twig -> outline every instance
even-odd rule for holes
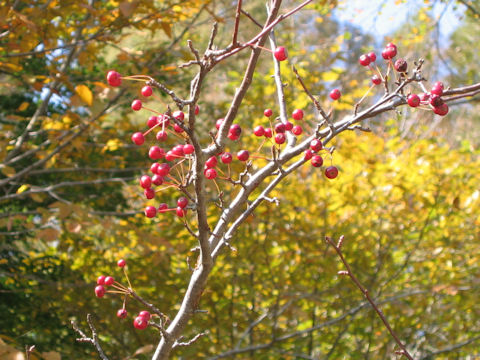
[[[242,5],[242,0],[237,0],[237,5],[235,17],[234,29],[233,32],[231,45],[234,47],[237,46],[237,40],[239,28],[240,17]]]
[[[148,302],[136,293],[133,289],[129,289],[129,294],[135,299],[144,305],[152,312],[158,315],[166,321],[170,320],[169,319],[168,316],[163,313],[156,307],[152,304]]]
[[[25,346],[26,360],[30,360],[30,356],[33,351],[35,350],[35,345],[29,346],[27,345]]]
[[[174,91],[169,89],[164,85],[160,83],[152,78],[145,83],[148,85],[153,86],[161,90],[170,96],[172,99],[177,105],[180,110],[191,103],[189,100],[182,99],[177,96]]]
[[[283,124],[287,124],[288,120],[285,97],[283,89],[284,85],[281,78],[281,70],[280,63],[275,57],[272,52],[272,58],[274,65],[274,78],[277,91],[277,97],[279,106],[280,116],[280,120]],[[294,146],[296,142],[296,138],[291,132],[287,132],[287,141],[288,147]],[[269,37],[272,50],[273,52],[276,47],[276,41],[274,31],[272,30]],[[267,9],[269,11],[268,6]]]
[[[329,122],[329,117],[319,102],[313,95],[306,86],[303,80],[299,74],[295,66],[292,66],[292,69],[297,79],[301,85],[305,93],[309,96],[313,103],[314,103],[315,107],[321,115],[324,120],[328,122]]]
[[[353,273],[349,265],[344,257],[342,252],[340,248],[333,242],[331,238],[327,236],[326,241],[333,247],[347,270],[348,275],[357,287],[363,294],[372,307],[378,315],[389,332],[397,344],[402,350],[399,354],[406,356],[408,360],[413,360],[413,357],[409,353],[405,346],[394,331],[386,318],[383,313],[378,306],[370,296],[368,291],[359,281]],[[340,246],[343,239],[339,239],[339,244]]]
[[[108,358],[105,354],[99,343],[97,332],[93,324],[91,314],[87,314],[87,322],[89,326],[92,333],[92,337],[91,338],[87,337],[85,333],[77,326],[76,322],[72,320],[71,323],[73,328],[81,337],[76,339],[76,341],[81,342],[87,342],[92,344],[96,349],[100,356],[102,360],[108,360]]]
[[[433,356],[454,351],[466,345],[468,345],[478,340],[480,340],[480,336],[476,336],[474,337],[466,340],[462,342],[451,345],[438,350],[433,351],[429,351],[429,353],[425,356],[419,359],[421,360],[425,360],[432,359],[432,355]]]
[[[200,337],[207,335],[207,332],[203,332],[194,336],[193,338],[186,342],[181,342],[175,341],[173,346],[172,348],[174,349],[178,347],[184,347],[189,346],[196,342]]]
[[[241,8],[241,12],[246,16],[256,25],[260,28],[264,28],[263,27],[257,20],[256,21],[250,13],[242,9]]]

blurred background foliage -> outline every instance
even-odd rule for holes
[[[128,320],[118,320],[115,315],[123,301],[113,295],[99,300],[92,294],[96,277],[104,273],[122,279],[116,260],[125,257],[134,288],[171,317],[178,308],[190,275],[186,259],[196,257],[190,250],[196,244],[182,224],[169,214],[149,220],[141,213],[145,203],[137,178],[150,167],[145,147],[132,146],[129,134],[144,128],[149,112],[131,113],[129,103],[139,95],[140,83],[123,82],[121,89],[111,89],[105,82],[105,73],[112,68],[123,74],[148,74],[186,96],[194,69],[177,67],[191,58],[185,39],[204,50],[213,20],[219,23],[218,47],[229,44],[235,7],[233,2],[189,0],[179,2],[167,0],[0,1],[0,358],[14,357],[27,345],[37,345],[31,359],[81,359],[98,357],[91,346],[77,343],[69,322],[76,319],[84,329],[86,313],[93,313],[103,346],[111,359],[141,359],[149,357],[160,336],[153,330],[134,331],[131,316],[142,308],[130,302]],[[344,253],[361,281],[369,288],[396,330],[418,359],[478,358],[479,320],[479,272],[480,176],[478,99],[460,100],[443,119],[425,111],[404,108],[368,121],[372,133],[342,133],[333,143],[337,150],[324,161],[337,165],[341,173],[335,181],[327,181],[320,171],[306,166],[273,191],[281,205],[263,204],[241,229],[233,241],[236,251],[222,253],[200,305],[206,312],[194,318],[186,337],[208,329],[208,336],[174,354],[178,359],[217,358],[285,359],[392,358],[395,346],[380,322],[348,279],[336,275],[342,266],[322,238],[345,235]],[[303,108],[306,113],[305,127],[311,126],[316,114],[289,67],[294,63],[308,86],[327,108],[332,106],[326,95],[332,87],[342,88],[343,98],[334,108],[335,119],[346,115],[370,87],[370,73],[356,63],[359,55],[368,50],[380,51],[386,41],[395,40],[401,54],[411,63],[420,57],[426,58],[425,73],[429,84],[440,79],[451,87],[478,83],[478,22],[480,7],[473,1],[421,1],[398,29],[380,36],[339,18],[342,12],[351,11],[347,2],[317,2],[277,27],[276,40],[289,49],[289,64],[282,64],[288,109]],[[232,142],[229,151],[247,148],[252,151],[261,145],[250,130],[257,124],[267,125],[262,110],[268,106],[277,114],[270,54],[264,52],[250,90],[236,121],[245,128],[240,144]],[[215,120],[223,116],[243,74],[248,55],[246,51],[211,72],[200,102],[203,133],[214,128]],[[265,20],[264,1],[247,1],[244,8],[260,22]],[[446,36],[439,31],[445,13],[453,14],[460,24]],[[241,40],[251,37],[257,31],[248,18],[242,17]],[[158,93],[148,106],[164,112],[169,100]],[[173,203],[178,195],[167,190],[154,201]],[[362,107],[381,95],[381,90],[371,90]],[[212,205],[209,214],[211,224],[219,217],[218,209]],[[405,1],[395,1],[394,7],[412,6]],[[227,195],[233,190],[220,182]],[[286,1],[286,9],[297,3]]]

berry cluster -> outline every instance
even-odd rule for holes
[[[127,317],[128,313],[126,309],[126,301],[128,296],[132,294],[132,290],[126,269],[126,261],[123,259],[119,259],[117,263],[118,267],[122,268],[129,284],[129,289],[120,283],[116,282],[112,276],[108,276],[102,275],[97,278],[97,285],[95,288],[95,295],[100,298],[104,297],[106,293],[119,294],[124,295],[124,300],[122,308],[118,310],[116,314],[118,318],[123,319]],[[151,318],[150,312],[146,310],[142,310],[133,320],[133,326],[137,329],[143,330],[149,325],[149,321]],[[107,290],[108,286],[112,288],[111,290]]]
[[[130,137],[135,145],[144,145],[148,134],[156,130],[155,143],[150,145],[147,156],[153,161],[150,167],[151,174],[143,174],[138,181],[146,199],[154,199],[157,192],[173,187],[184,192],[187,197],[183,196],[177,199],[176,205],[171,207],[164,203],[154,206],[148,205],[144,210],[146,217],[153,218],[158,214],[173,211],[180,219],[186,216],[189,202],[188,194],[185,190],[185,174],[190,173],[195,154],[195,149],[185,132],[187,129],[185,113],[180,110],[163,113],[147,108],[140,99],[135,99],[131,105],[133,111],[146,110],[155,113],[146,120],[146,131],[136,132]],[[263,114],[268,118],[269,126],[259,125],[253,128],[253,133],[256,137],[263,138],[261,146],[252,154],[244,148],[233,154],[227,151],[212,156],[205,161],[203,174],[206,179],[213,181],[220,194],[220,190],[216,179],[232,182],[230,164],[235,160],[243,163],[258,158],[266,159],[258,154],[264,144],[269,143],[281,152],[281,146],[287,142],[288,136],[298,137],[304,133],[302,121],[305,115],[303,109],[295,109],[291,116],[294,121],[280,121],[278,117],[272,121],[273,111],[267,108]],[[359,64],[373,71],[372,86],[386,83],[390,70],[397,72],[400,79],[407,79],[408,62],[402,58],[393,61],[399,51],[394,43],[388,43],[381,53],[388,64],[387,73],[383,75],[376,64],[377,57],[374,51],[363,54],[359,57]],[[406,100],[409,106],[414,107],[425,105],[436,114],[444,116],[448,113],[448,107],[442,98],[444,87],[441,82],[436,82],[430,91],[419,95],[410,93]],[[155,96],[151,85],[154,83],[150,77],[143,75],[122,77],[116,70],[107,73],[107,81],[112,86],[120,86],[123,79],[146,82],[140,91],[143,98]],[[320,139],[314,139],[304,154],[304,160],[309,160],[314,168],[323,167],[323,159],[319,152],[324,148]],[[228,128],[227,138],[236,143],[241,137],[243,130],[239,124],[233,124]],[[285,61],[288,57],[287,50],[281,46],[271,52],[278,61]],[[325,176],[330,179],[336,178],[339,170],[334,166],[330,166],[325,169]],[[340,99],[341,93],[339,89],[332,89],[329,94],[330,99],[335,101]],[[211,136],[217,136],[225,120],[219,118],[215,124],[217,132]],[[194,114],[199,115],[201,109],[195,104]]]
[[[151,174],[143,174],[138,181],[146,199],[154,199],[157,192],[170,187],[180,188],[179,184],[184,181],[171,173],[175,168],[178,175],[190,171],[195,149],[193,145],[188,142],[188,138],[185,134],[185,113],[180,110],[172,112],[160,113],[146,107],[141,99],[135,99],[131,105],[133,111],[147,110],[156,114],[150,116],[146,122],[146,130],[142,132],[135,132],[131,137],[133,143],[139,146],[145,144],[148,134],[158,129],[155,136],[156,144],[151,144],[148,151],[148,156],[153,162],[150,167]],[[283,123],[277,119],[274,125],[270,119],[274,113],[271,109],[266,109],[263,114],[269,119],[270,127],[259,125],[252,130],[257,137],[264,137],[263,143],[256,152],[258,153],[266,141],[271,141],[273,146],[280,146],[286,142],[288,131],[296,137],[303,133],[302,125],[289,122]],[[204,166],[204,175],[206,179],[215,181],[215,179],[230,180],[230,165],[234,159],[244,163],[252,158],[248,150],[240,149],[235,155],[227,151],[218,154],[207,159]],[[147,217],[152,218],[158,214],[173,211],[181,218],[186,217],[189,200],[183,196],[178,198],[176,206],[170,207],[163,202],[157,206],[146,206],[144,212]],[[316,153],[324,147],[319,139],[315,140],[319,145],[313,145],[305,154],[305,160],[311,160],[312,166],[320,168],[323,164],[323,158]],[[153,89],[143,75],[124,77],[123,79],[146,81],[140,92],[145,99],[154,95]],[[238,124],[233,124],[229,127],[227,136],[230,140],[235,142],[239,140],[242,134],[242,127]],[[122,82],[122,76],[117,71],[110,71],[107,75],[107,81],[112,86],[119,86]],[[287,50],[283,47],[277,47],[273,53],[277,60],[282,61],[287,58]],[[326,177],[333,180],[338,174],[338,170],[333,165],[325,170]],[[304,119],[304,112],[300,109],[295,109],[292,114],[292,119],[298,122]],[[339,89],[334,89],[330,93],[331,100],[338,100],[341,96]],[[221,129],[224,119],[222,118],[216,121],[215,125],[217,132]],[[199,115],[200,109],[196,104],[195,115]],[[228,168],[223,170],[219,168],[220,163]],[[188,162],[188,169],[183,168]],[[174,139],[173,145],[169,140]],[[170,148],[166,147],[170,143]],[[227,172],[229,176],[224,176]]]
[[[432,110],[436,114],[442,116],[446,115],[449,110],[448,106],[441,97],[443,93],[444,89],[443,83],[438,81],[433,86],[430,92],[425,92],[418,95],[412,93],[407,96],[407,102],[410,107],[418,107],[421,105],[429,106],[428,110]],[[381,53],[383,58],[388,61],[389,69],[391,65],[396,72],[406,75],[408,67],[408,62],[402,58],[397,59],[393,64],[392,60],[396,57],[398,51],[397,46],[393,43],[388,43]],[[363,66],[368,67],[375,73],[372,77],[371,80],[374,85],[378,85],[385,81],[385,79],[382,75],[377,67],[373,68],[372,65],[376,60],[376,54],[373,52],[369,52],[368,54],[364,54],[359,57],[359,63]]]

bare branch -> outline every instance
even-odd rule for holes
[[[477,341],[480,340],[480,336],[476,336],[461,342],[454,344],[448,346],[438,350],[431,351],[431,353],[429,350],[428,354],[419,359],[420,360],[427,360],[432,358],[432,356],[452,352],[472,343]]]
[[[181,342],[175,341],[173,348],[174,349],[178,347],[184,347],[192,345],[194,343],[203,336],[204,336],[207,334],[205,331],[194,336],[193,338],[186,342]]]
[[[272,57],[274,65],[274,78],[276,86],[277,92],[277,97],[279,106],[280,114],[280,119],[283,124],[287,124],[288,120],[285,97],[283,89],[284,85],[281,78],[281,72],[280,63],[275,57],[272,53]],[[294,146],[296,142],[296,138],[291,132],[287,132],[287,141],[288,147]],[[269,36],[272,51],[276,50],[276,42],[275,37],[273,29]]]
[[[102,360],[108,360],[108,358],[105,354],[99,343],[97,332],[93,324],[91,314],[87,314],[87,322],[89,326],[92,333],[92,337],[91,338],[87,337],[85,333],[80,329],[79,328],[75,321],[71,320],[71,324],[73,328],[81,337],[76,339],[78,342],[87,342],[92,344],[96,349],[100,356]]]
[[[234,47],[237,46],[237,40],[239,28],[240,17],[242,6],[242,0],[237,0],[237,7],[235,17],[234,29],[233,32],[231,45]]]
[[[361,291],[380,318],[392,337],[400,348],[401,348],[401,352],[395,352],[406,357],[410,360],[413,360],[413,358],[408,351],[406,347],[399,338],[390,325],[383,313],[378,306],[371,297],[368,290],[362,285],[353,273],[349,265],[344,257],[342,252],[340,248],[333,242],[331,238],[327,236],[326,241],[333,247],[347,270],[348,275],[360,291]],[[341,242],[339,239],[339,245]]]

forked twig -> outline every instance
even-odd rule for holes
[[[343,241],[343,236],[339,239],[338,246],[333,242],[331,238],[327,236],[326,241],[333,247],[347,270],[342,272],[342,275],[346,275],[350,277],[350,278],[356,286],[363,294],[372,307],[378,315],[394,340],[401,349],[402,350],[395,353],[399,355],[404,355],[408,360],[413,360],[413,358],[408,351],[405,346],[394,331],[390,325],[388,321],[382,311],[370,296],[369,292],[359,281],[353,273],[348,263],[343,255],[342,251],[340,247]]]
[[[108,358],[105,354],[99,343],[97,332],[95,326],[93,325],[92,318],[91,314],[87,314],[87,322],[92,333],[92,337],[91,338],[87,337],[85,333],[78,327],[77,323],[73,320],[71,322],[73,328],[81,337],[76,339],[76,341],[81,342],[87,342],[92,344],[96,349],[100,356],[102,360],[108,360]]]

